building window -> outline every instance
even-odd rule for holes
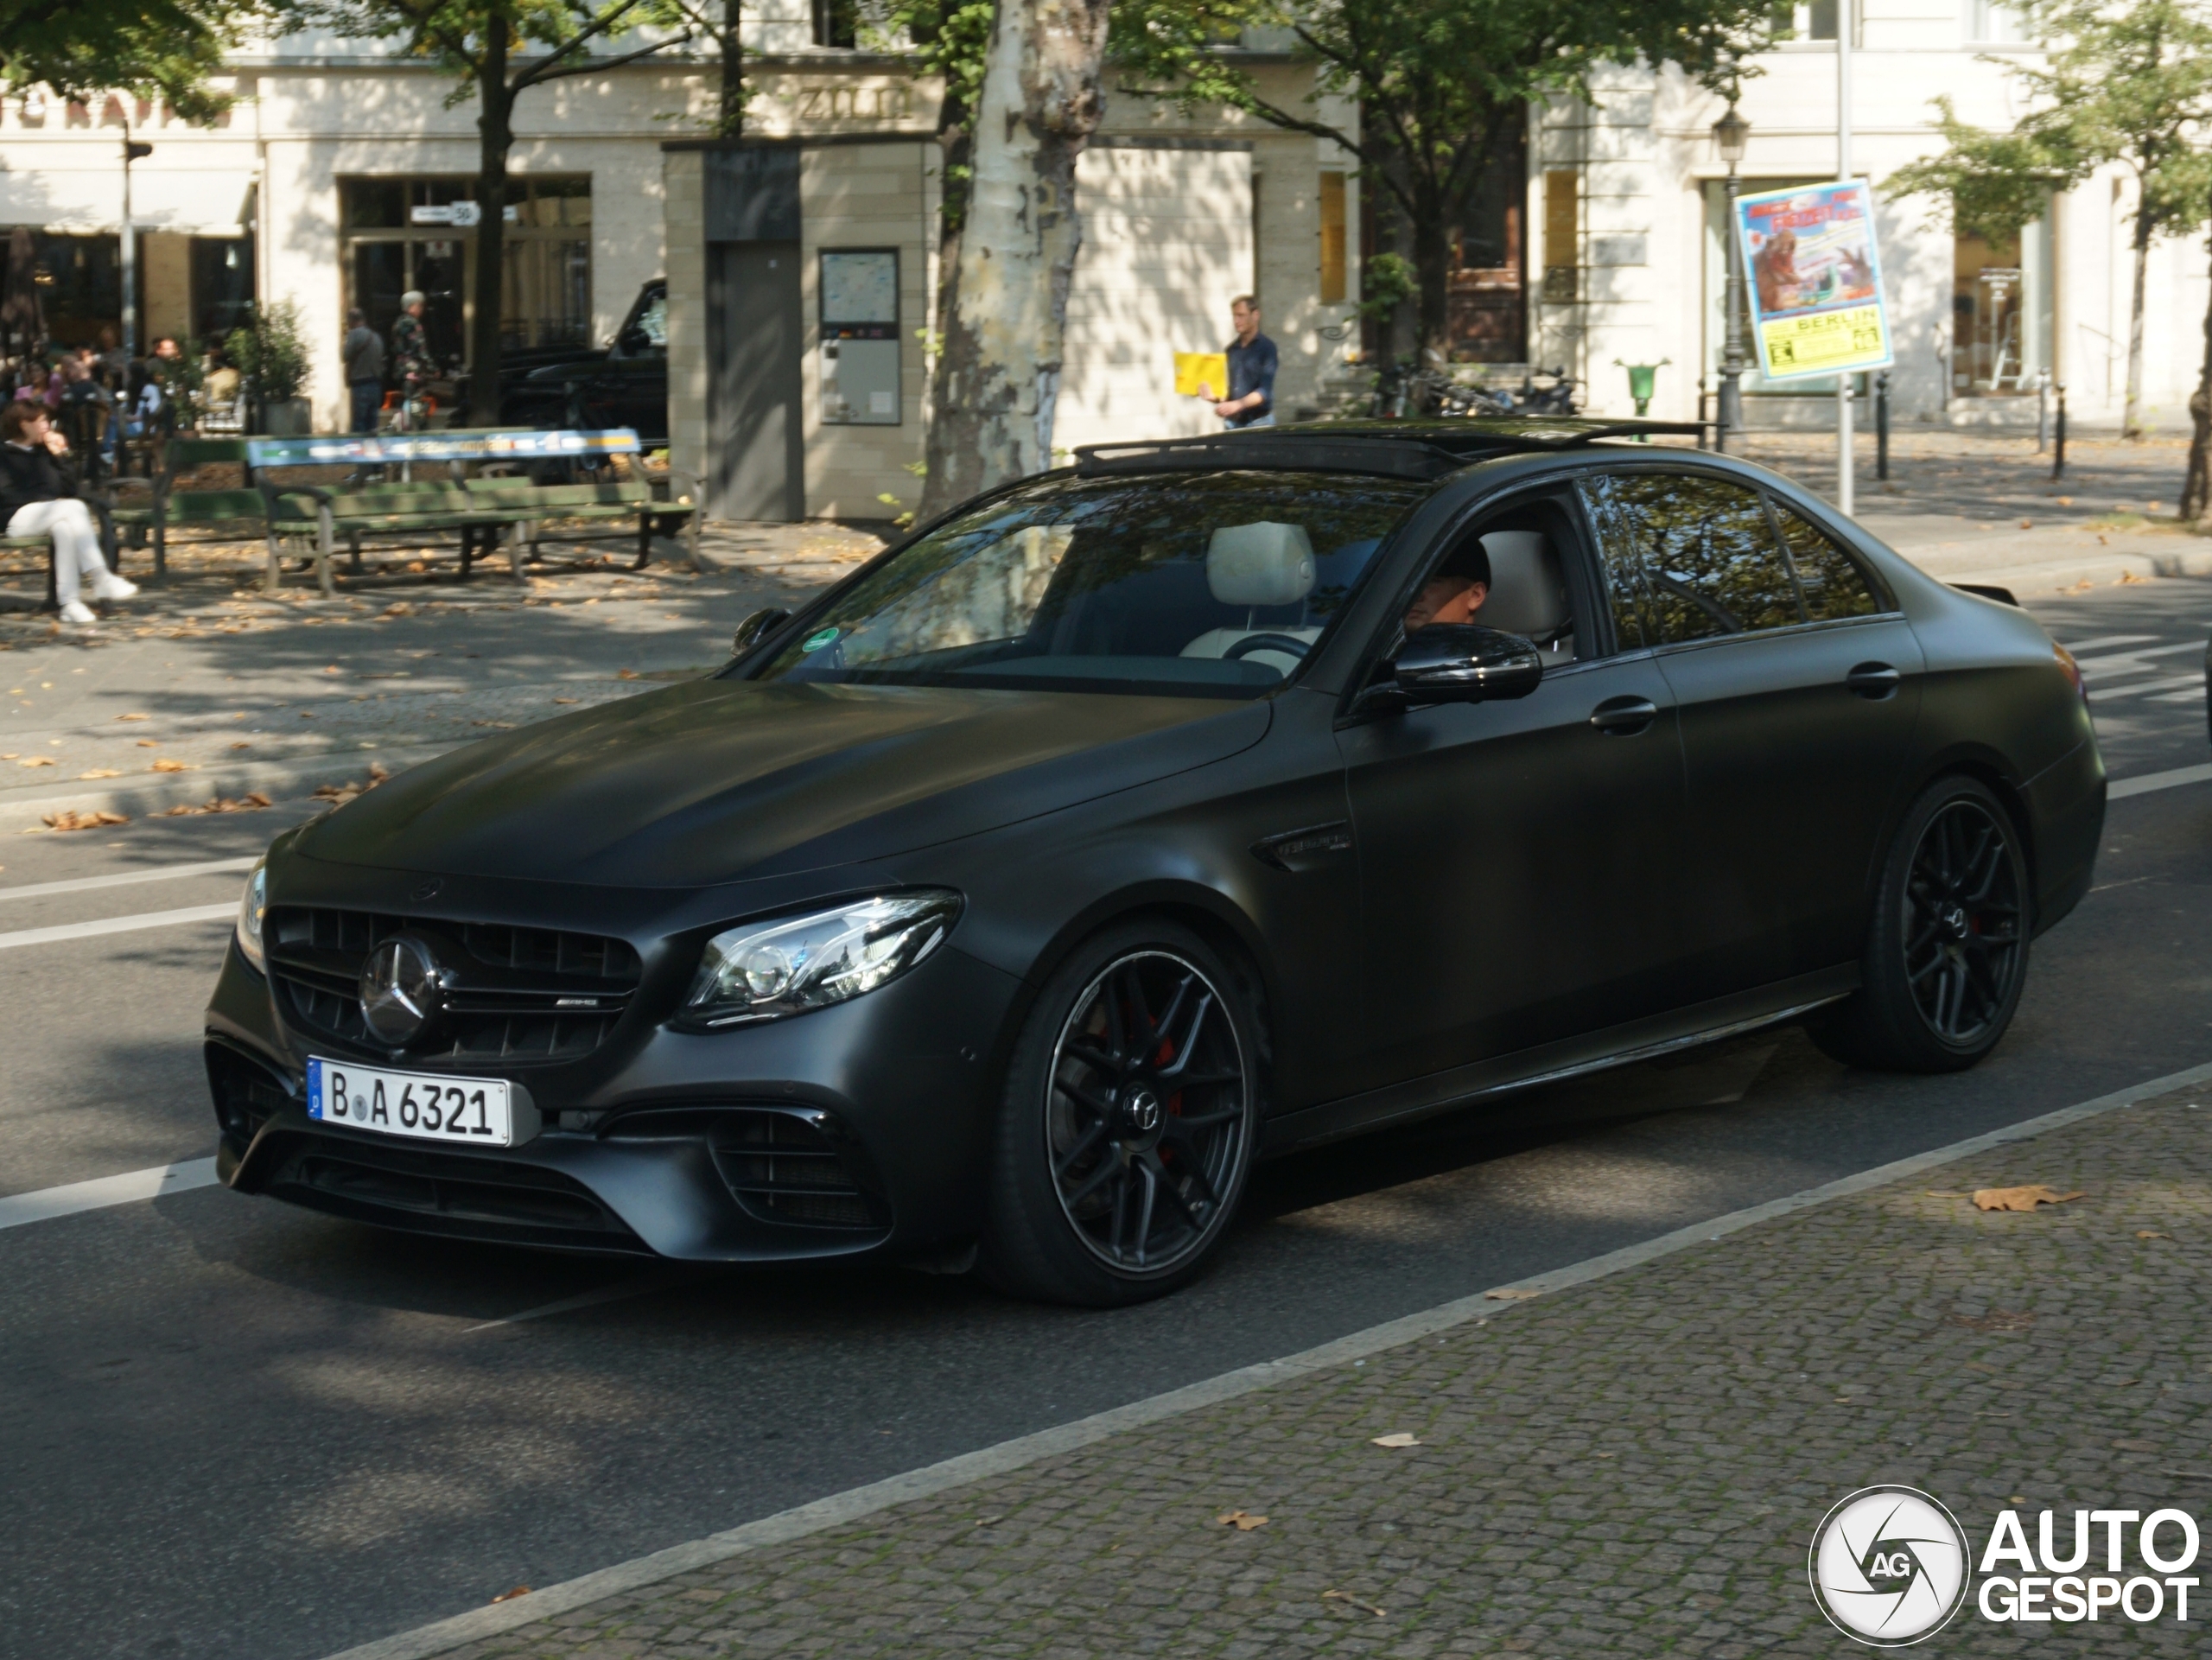
[[[1962,23],[1967,42],[1978,44],[2026,44],[2031,41],[2027,20],[2022,14],[2001,0],[1964,0]]]
[[[820,48],[851,49],[858,48],[860,28],[863,21],[860,0],[812,0],[813,44]]]
[[[1346,175],[1340,171],[1324,171],[1319,175],[1319,302],[1324,304],[1340,304],[1345,301],[1347,291],[1347,258]]]
[[[1542,298],[1547,302],[1572,302],[1579,297],[1580,232],[1579,170],[1556,168],[1544,174],[1544,231]]]
[[[418,290],[425,296],[425,321],[431,353],[442,365],[466,366],[474,305],[474,228],[480,220],[474,178],[340,179],[340,184],[347,303],[362,308],[372,328],[387,336],[405,291]],[[510,179],[502,264],[501,339],[503,351],[574,347],[590,344],[591,188],[588,176]]]
[[[1840,10],[1839,0],[1783,0],[1772,8],[1770,21],[1773,35],[1777,39],[1834,41],[1838,37],[1838,26]]]
[[[2052,306],[2052,250],[2048,216],[1999,244],[1965,233],[1955,236],[1951,375],[1955,398],[2032,393],[2051,359]]]

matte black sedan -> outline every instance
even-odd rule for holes
[[[1829,1053],[1861,1065],[1935,1072],[1973,1065],[2000,1040],[2019,999],[2031,941],[2089,886],[2106,779],[2073,664],[2024,611],[1934,582],[1785,479],[1733,460],[1630,442],[1596,421],[1335,426],[1109,448],[970,502],[791,615],[751,618],[721,672],[504,735],[438,759],[278,839],[252,877],[206,1025],[226,1180],[340,1217],[448,1236],[730,1262],[879,1256],[965,1263],[1018,1294],[1103,1306],[1154,1295],[1189,1277],[1221,1239],[1255,1159],[1765,1024],[1801,1019]]]

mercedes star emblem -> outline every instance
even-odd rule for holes
[[[363,1016],[371,1032],[382,1041],[397,1048],[416,1037],[437,1012],[439,995],[439,969],[427,947],[416,938],[402,936],[382,941],[372,950],[359,976],[359,1000]]]

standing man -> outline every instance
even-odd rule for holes
[[[375,332],[367,326],[363,310],[353,307],[347,313],[348,329],[341,346],[341,358],[350,398],[351,432],[360,435],[373,435],[377,429],[377,417],[383,396],[384,347]]]
[[[1233,300],[1230,315],[1236,338],[1225,347],[1229,383],[1226,397],[1214,402],[1214,412],[1232,429],[1276,425],[1272,399],[1280,357],[1275,344],[1260,331],[1261,314],[1255,297],[1246,294]],[[1212,387],[1201,387],[1202,395],[1211,398]]]
[[[403,402],[401,425],[408,424],[406,404],[418,394],[423,383],[429,379],[432,369],[426,330],[422,321],[427,298],[422,291],[410,289],[402,296],[402,309],[390,333],[390,354],[392,372],[398,380]]]

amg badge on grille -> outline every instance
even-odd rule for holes
[[[371,1032],[385,1043],[400,1047],[421,1034],[438,1011],[440,1001],[439,969],[428,947],[420,940],[404,935],[382,941],[372,949],[358,980],[361,1013]]]

